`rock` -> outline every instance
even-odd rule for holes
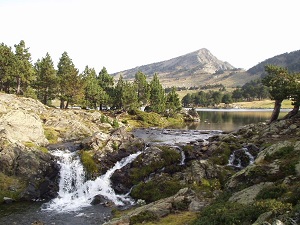
[[[15,200],[11,198],[7,197],[3,197],[3,202],[7,204],[10,204],[14,202]]]
[[[110,136],[111,135],[101,132],[96,132],[90,137],[84,139],[81,143],[83,148],[89,149],[98,150],[105,146],[106,142],[109,140]]]
[[[94,205],[101,204],[107,206],[111,206],[115,204],[111,201],[107,199],[101,195],[98,195],[94,196],[94,197],[91,203],[89,204]]]
[[[266,222],[265,221],[269,219],[274,214],[271,212],[266,212],[262,214],[257,218],[257,220],[251,225],[261,225],[265,224],[272,225]]]
[[[275,219],[275,221],[271,224],[274,225],[284,225],[284,223],[277,219]]]
[[[42,122],[39,117],[35,114],[24,110],[13,110],[0,117],[0,138],[5,139],[12,143],[33,143],[37,145],[43,146],[49,143],[45,136],[43,127]]]
[[[270,186],[274,184],[271,182],[264,182],[266,183],[262,183],[251,186],[233,194],[229,199],[229,201],[234,202],[239,202],[237,203],[248,205],[246,204],[251,204],[254,202],[257,195],[262,189]]]

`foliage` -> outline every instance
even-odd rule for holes
[[[131,196],[136,199],[142,199],[146,201],[146,203],[148,203],[164,198],[171,196],[177,193],[182,187],[182,186],[179,182],[175,180],[171,180],[161,179],[159,180],[155,179],[146,182],[142,182],[133,187],[132,191],[131,192]]]
[[[53,144],[57,143],[59,134],[57,131],[52,128],[48,127],[44,127],[44,132],[45,136],[51,145],[52,144]]]
[[[113,128],[118,128],[119,126],[119,124],[117,120],[115,119],[114,119],[111,125],[112,125]]]
[[[165,109],[165,93],[163,88],[162,85],[161,85],[157,74],[154,74],[153,78],[150,83],[150,110],[153,112],[160,113],[164,113]]]
[[[128,224],[132,225],[136,224],[141,223],[152,221],[154,221],[158,220],[158,216],[154,213],[150,211],[144,211],[140,213],[131,217],[130,219],[130,223]]]
[[[90,176],[97,172],[98,171],[96,163],[91,155],[92,154],[88,151],[81,150],[80,153],[80,155],[81,161],[88,175]]]
[[[201,211],[199,216],[197,220],[192,225],[205,225],[209,224],[214,225],[224,225],[247,224],[252,224],[258,217],[263,211],[255,205],[243,205],[238,203],[230,202],[218,202],[206,207]]]
[[[158,224],[163,225],[181,225],[185,224],[187,225],[191,223],[192,221],[196,219],[196,213],[194,212],[184,211],[186,212],[176,212],[176,214],[170,214],[165,217],[159,219],[159,221],[149,222],[143,222],[140,224],[147,225],[154,225]]]
[[[166,108],[168,116],[175,116],[181,109],[181,104],[178,95],[175,90],[175,87],[173,87],[171,91],[171,92],[168,93],[166,97]]]
[[[57,86],[58,82],[56,75],[56,71],[54,67],[53,62],[48,52],[45,57],[40,60],[36,62],[34,67],[37,78],[35,85],[37,92],[37,96],[40,101],[44,104],[49,104],[49,100],[51,100],[55,98],[57,93]]]
[[[20,197],[21,192],[23,191],[25,187],[25,183],[22,182],[15,177],[11,176],[7,176],[4,174],[0,172],[0,199],[3,200],[3,197],[8,197],[14,199],[14,200],[18,200]],[[2,203],[1,201],[0,204]]]
[[[257,200],[266,199],[276,199],[282,196],[287,190],[287,188],[283,185],[277,185],[273,186],[269,186],[264,188],[260,191],[256,197]]]
[[[61,103],[60,102],[60,107],[61,109],[66,108],[68,108],[69,104],[72,104],[77,101],[81,98],[83,97],[83,86],[84,88],[83,82],[79,75],[78,76],[78,71],[72,61],[67,52],[64,52],[59,60],[58,65],[58,69],[57,73],[59,84],[59,96]],[[65,103],[66,100],[66,105]]]
[[[137,95],[139,104],[144,105],[145,105],[148,103],[150,96],[150,87],[146,79],[146,75],[144,74],[140,71],[139,71],[135,74],[135,78],[134,82],[137,88]]]

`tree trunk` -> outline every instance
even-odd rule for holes
[[[65,108],[66,109],[68,109],[69,105],[69,101],[67,99],[67,102]]]
[[[64,100],[62,98],[60,101],[60,109],[64,109]]]
[[[283,100],[275,100],[274,108],[272,113],[271,118],[269,122],[270,123],[271,123],[277,120],[278,119],[281,107],[281,104]]]
[[[19,95],[21,90],[21,86],[20,88],[21,84],[21,78],[19,77],[17,77],[17,87],[16,94]]]
[[[287,115],[282,118],[284,119],[288,119],[296,115],[299,111],[299,105],[294,105],[294,109],[293,107],[292,111],[290,111]]]

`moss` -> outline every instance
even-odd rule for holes
[[[32,148],[36,146],[33,142],[26,142],[24,143],[25,147]]]
[[[94,176],[92,175],[98,171],[98,169],[96,163],[93,158],[90,152],[88,151],[81,150],[79,154],[80,154],[80,157],[83,165],[86,171],[88,176]]]
[[[0,196],[1,202],[0,200],[0,204],[4,197],[8,197],[17,200],[20,198],[20,194],[25,188],[25,183],[21,181],[17,178],[16,177],[8,176],[2,173],[0,173]]]
[[[171,196],[177,193],[183,187],[178,180],[168,180],[164,179],[156,180],[151,180],[147,182],[143,183],[139,183],[138,185],[134,186],[131,192],[131,196],[136,199],[142,199],[146,201],[146,203],[148,203],[164,198]]]
[[[44,127],[44,132],[46,137],[50,144],[54,144],[58,142],[58,138],[59,134],[57,131],[50,127]]]
[[[215,151],[213,151],[212,157],[210,159],[214,164],[223,165],[227,165],[228,163],[229,158],[233,150],[235,150],[236,149],[231,149],[229,144],[225,142],[221,142],[221,143]]]
[[[254,205],[248,205],[248,206],[237,203],[227,202],[218,202],[204,208],[199,215],[198,219],[194,221],[193,225],[205,225],[209,224],[216,225],[224,225],[245,224],[252,224],[258,217],[263,211],[258,207]]]
[[[272,154],[267,154],[265,158],[266,161],[270,162],[276,159],[284,158],[289,157],[289,156],[294,150],[294,146],[287,146],[280,148],[280,149]]]
[[[158,216],[154,213],[150,211],[146,211],[142,212],[136,215],[131,217],[130,219],[130,223],[128,224],[132,225],[136,224],[141,223],[152,221],[156,221],[158,220]]]
[[[256,199],[260,200],[265,199],[276,199],[282,196],[287,190],[287,188],[283,185],[277,185],[275,186],[269,186],[264,188],[260,191],[256,197]]]
[[[171,214],[165,217],[159,219],[159,221],[149,222],[144,222],[140,224],[147,225],[153,225],[157,224],[162,225],[181,225],[185,224],[186,225],[191,224],[192,221],[196,219],[197,215],[195,212],[182,212],[178,213],[178,212],[175,214]]]

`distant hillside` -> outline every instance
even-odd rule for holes
[[[300,50],[299,50],[288,53],[286,53],[275,56],[264,61],[249,69],[247,72],[253,75],[254,74],[262,76],[264,76],[265,70],[265,66],[270,64],[285,67],[291,72],[300,72]]]
[[[117,77],[121,74],[125,80],[130,80],[134,79],[136,72],[140,71],[144,73],[150,80],[154,74],[157,73],[163,86],[167,87],[176,86],[186,86],[184,87],[199,86],[214,83],[221,83],[224,81],[229,86],[233,85],[235,86],[240,84],[240,82],[244,83],[245,78],[236,77],[236,74],[240,76],[242,71],[239,69],[237,69],[228,62],[224,62],[218,59],[208,50],[204,48],[169,60],[136,67],[128,70],[123,71],[113,74],[113,76]],[[238,80],[238,83],[237,83],[233,80]]]
[[[227,62],[224,62],[218,59],[207,49],[204,48],[197,51],[165,61],[150,64],[141,66],[113,74],[116,78],[121,74],[125,80],[133,80],[136,72],[140,71],[144,73],[150,81],[154,73],[158,74],[160,81],[164,87],[170,87],[174,86],[181,87],[187,87],[187,88],[196,86],[198,87],[210,84],[222,84],[227,87],[232,87],[241,86],[250,81],[264,76],[264,67],[268,64],[272,64],[287,67],[289,71],[298,72],[300,71],[300,50],[289,53],[285,53],[268,59],[258,64],[247,71],[241,69],[237,69]]]

